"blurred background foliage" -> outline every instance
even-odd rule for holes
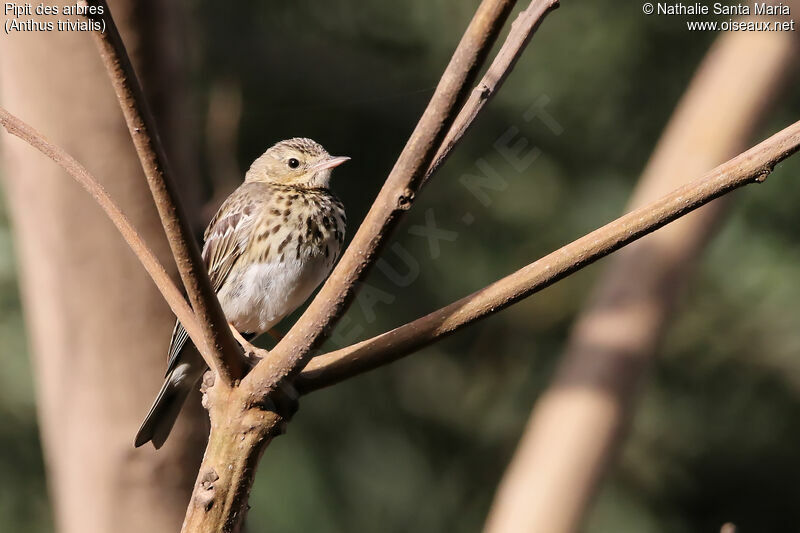
[[[601,1],[565,4],[545,20],[510,79],[444,168],[425,190],[393,239],[413,257],[411,272],[400,255],[387,251],[387,264],[408,277],[400,287],[381,269],[375,269],[330,346],[375,334],[428,312],[526,264],[618,215],[674,106],[715,34],[686,32],[679,17],[644,17],[638,4]],[[800,520],[800,454],[796,453],[800,432],[800,283],[800,209],[800,158],[782,164],[764,185],[733,193],[730,215],[701,261],[653,371],[619,463],[606,483],[586,525],[586,532],[715,532],[723,521],[735,521],[743,531],[785,532]],[[274,442],[265,455],[251,501],[250,530],[283,532],[406,531],[479,531],[498,482],[536,397],[547,383],[573,321],[604,262],[599,263],[516,306],[406,360],[306,398],[287,435]],[[187,134],[198,136],[198,186],[210,204],[237,185],[213,163],[227,142],[234,146],[233,165],[239,175],[271,142],[293,136],[312,136],[332,152],[354,158],[335,174],[334,187],[348,208],[352,232],[365,213],[420,114],[473,11],[475,2],[448,0],[289,2],[192,2],[186,4],[185,44],[192,110],[184,119]],[[0,209],[0,478],[0,531],[50,532],[51,528],[8,219]],[[519,172],[492,145],[512,128],[541,152],[532,165]],[[479,174],[479,160],[493,168],[506,183],[484,204],[458,181],[466,174]],[[800,117],[800,93],[788,90],[759,131],[758,140]],[[208,131],[221,131],[209,110],[215,99],[242,114],[229,139],[208,139]],[[449,235],[432,247],[418,229],[432,220]],[[533,105],[545,110],[558,126],[525,114]]]

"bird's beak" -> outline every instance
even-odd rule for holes
[[[329,169],[336,167],[351,159],[350,157],[344,156],[336,156],[321,162],[311,167],[311,170],[316,171],[322,170]]]

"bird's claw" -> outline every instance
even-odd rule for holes
[[[252,344],[242,336],[238,329],[231,324],[229,324],[232,333],[234,337],[241,346],[244,352],[245,357],[252,368],[261,358],[260,352],[265,352],[265,350],[260,349]]]

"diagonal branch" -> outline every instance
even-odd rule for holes
[[[377,258],[377,254],[404,212],[409,209],[420,186],[425,173],[467,93],[469,85],[475,77],[514,4],[515,0],[483,0],[480,5],[452,57],[432,98],[369,212],[339,263],[317,296],[295,325],[270,353],[270,357],[261,361],[246,378],[254,388],[271,389],[282,379],[301,368],[310,357],[310,352],[323,340],[332,326],[344,312],[354,297],[357,283],[365,277],[368,270]]]
[[[102,8],[102,13],[87,16],[95,20],[102,21],[105,31],[92,31],[105,67],[111,80],[161,219],[169,243],[190,302],[200,324],[206,348],[200,350],[205,360],[216,372],[224,382],[230,384],[244,375],[245,366],[240,349],[229,329],[223,313],[209,280],[200,252],[189,225],[170,174],[166,156],[141,87],[108,6],[106,0],[90,0],[88,4]]]
[[[511,305],[551,285],[578,270],[730,191],[753,182],[763,182],[772,171],[775,165],[800,149],[800,122],[796,122],[754,147],[716,168],[701,178],[680,188],[656,201],[633,211],[500,280],[437,311],[369,340],[314,358],[296,378],[295,387],[303,394],[334,384],[371,369],[390,363]]]
[[[499,90],[519,59],[533,35],[547,14],[559,6],[559,0],[532,0],[527,8],[520,13],[512,24],[511,29],[500,49],[481,80],[473,90],[451,126],[424,177],[423,184],[438,170],[475,120],[478,114]]]
[[[579,530],[590,506],[629,433],[628,426],[641,401],[639,397],[677,307],[699,259],[727,213],[731,194],[620,250],[606,266],[575,322],[550,383],[538,396],[512,459],[500,481],[484,527],[484,533],[531,531],[566,532]],[[632,209],[652,201],[741,151],[770,110],[781,100],[781,94],[794,72],[788,66],[796,62],[797,37],[788,32],[757,35],[733,31],[719,36],[703,60],[674,111],[628,202]]]
[[[98,181],[77,161],[62,149],[46,140],[41,134],[29,125],[0,107],[0,123],[9,133],[18,137],[37,149],[67,171],[95,200],[114,224],[153,280],[173,312],[183,324],[190,338],[199,346],[203,345],[202,331],[193,312],[179,290],[155,255],[121,210]]]

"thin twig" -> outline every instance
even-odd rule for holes
[[[749,183],[764,181],[776,164],[800,149],[800,122],[797,122],[735,158],[719,166],[703,177],[678,189],[657,201],[635,210],[502,279],[478,291],[428,315],[376,337],[313,359],[295,380],[295,386],[302,394],[340,382],[353,376],[394,361],[461,329],[478,320],[495,313],[549,286],[580,269],[720,196]]]
[[[432,98],[369,212],[339,263],[317,296],[295,325],[270,353],[270,357],[261,361],[245,379],[255,389],[270,389],[287,376],[301,369],[310,357],[310,351],[323,340],[332,326],[344,312],[354,297],[357,285],[377,258],[377,253],[401,217],[410,207],[424,175],[467,93],[469,85],[475,77],[514,4],[515,0],[483,0],[453,55]]]
[[[520,13],[512,24],[511,29],[500,49],[481,80],[473,90],[451,126],[423,179],[423,183],[441,167],[453,149],[473,123],[479,113],[498,91],[514,67],[535,32],[547,14],[559,6],[559,0],[532,0],[527,8]]]
[[[92,197],[100,206],[117,228],[126,242],[140,261],[152,279],[174,313],[184,325],[189,336],[199,346],[203,345],[202,332],[194,314],[180,291],[150,248],[106,191],[87,169],[61,148],[51,143],[32,127],[0,106],[0,123],[9,133],[18,137],[37,149],[67,171]]]
[[[240,348],[231,334],[223,313],[210,282],[197,244],[190,228],[170,173],[165,152],[158,136],[156,127],[142,90],[108,6],[106,0],[90,0],[89,4],[102,8],[102,13],[86,15],[91,19],[102,21],[105,31],[92,32],[105,67],[111,80],[161,219],[184,286],[203,333],[206,348],[200,351],[207,363],[225,383],[230,384],[244,375],[246,367]]]

